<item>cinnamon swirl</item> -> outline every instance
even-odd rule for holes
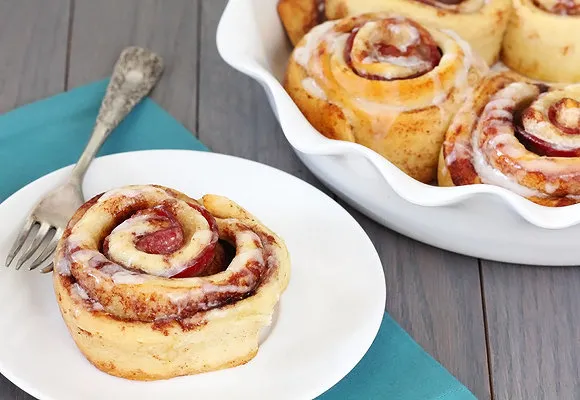
[[[487,77],[476,91],[474,97],[463,106],[452,123],[446,135],[440,154],[438,181],[441,186],[453,186],[484,183],[503,187],[539,204],[547,206],[564,206],[580,202],[580,84],[552,87],[521,79],[515,74],[502,72]]]
[[[310,123],[324,135],[333,139],[355,142],[375,150],[412,177],[423,182],[430,182],[436,178],[438,151],[451,118],[470,90],[476,85],[487,70],[484,62],[471,52],[470,46],[456,35],[423,26],[410,19],[382,13],[371,13],[324,23],[313,28],[295,48],[289,61],[284,82],[284,87]]]
[[[300,38],[316,25],[327,20],[334,20],[371,12],[386,12],[411,18],[418,22],[435,28],[452,30],[469,43],[473,50],[490,66],[498,60],[503,38],[511,11],[511,0],[279,0],[278,9],[281,20],[294,45],[298,42]]]
[[[513,11],[509,21],[502,47],[502,61],[513,70],[521,74],[534,79],[550,82],[559,82],[570,83],[580,81],[580,33],[580,2],[576,0],[513,0]]]
[[[275,307],[289,280],[289,256],[283,240],[245,210],[227,198],[215,195],[206,195],[197,201],[177,191],[157,185],[121,187],[94,197],[83,205],[71,219],[58,245],[53,280],[55,291],[62,316],[77,346],[89,361],[101,370],[112,375],[135,380],[157,380],[236,366],[251,360],[257,352],[260,330],[270,324]]]

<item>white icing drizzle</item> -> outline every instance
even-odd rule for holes
[[[442,29],[443,32],[452,37],[461,49],[464,54],[463,62],[464,66],[461,73],[457,73],[455,81],[455,87],[459,89],[465,89],[468,85],[469,71],[473,68],[485,73],[489,73],[489,68],[483,59],[476,55],[474,53],[469,43],[460,37],[455,31],[448,29]]]
[[[71,289],[75,295],[76,294],[80,299],[85,300],[89,300],[89,297],[87,293],[78,283],[74,283],[73,285],[72,283]]]
[[[293,55],[296,62],[303,67],[306,68],[314,51],[322,41],[323,37],[326,33],[330,29],[338,22],[336,21],[327,21],[323,23],[314,27],[305,35],[304,40],[304,44],[301,46],[296,48]]]
[[[121,196],[129,198],[133,198],[142,197],[146,194],[151,193],[163,194],[165,192],[161,189],[148,186],[136,186],[134,187],[129,187],[113,189],[106,192],[99,198],[98,202],[103,202],[112,198]]]
[[[137,215],[130,218],[124,221],[112,230],[111,233],[118,233],[131,231],[135,233],[137,236],[145,234],[151,231],[151,227],[147,224],[151,219],[151,215]]]
[[[147,275],[137,272],[130,271],[117,264],[113,263],[110,263],[100,268],[100,272],[104,274],[109,276],[115,284],[119,284],[136,285],[141,284],[152,278]]]
[[[388,29],[395,34],[400,36],[406,34],[408,34],[407,41],[396,43],[396,47],[402,52],[406,51],[408,47],[413,45],[419,41],[420,37],[418,30],[413,26],[409,25],[405,25],[405,29],[402,28],[402,25],[392,24],[388,25]]]
[[[553,194],[559,187],[558,183],[546,182],[544,188],[545,192],[551,194]]]
[[[464,159],[472,157],[472,151],[469,145],[465,144],[460,141],[456,141],[453,146],[452,151],[446,156],[445,161],[447,165],[451,165],[453,163],[458,159]]]
[[[487,146],[491,148],[494,148],[500,145],[509,145],[513,143],[514,137],[509,133],[502,133],[493,137],[487,142]]]
[[[234,272],[238,272],[244,269],[246,264],[252,261],[257,261],[260,263],[264,262],[262,253],[262,249],[253,249],[251,250],[247,250],[236,255],[228,267],[228,271]]]
[[[476,171],[483,183],[491,184],[505,188],[515,193],[525,197],[530,197],[534,196],[543,197],[544,194],[534,189],[523,186],[513,179],[507,176],[497,169],[488,164],[481,150],[478,146],[478,135],[474,134],[472,137],[473,157],[473,165]]]
[[[303,78],[302,85],[307,92],[314,97],[323,100],[327,100],[327,98],[326,94],[323,89],[319,86],[313,78],[309,77],[304,79]]]
[[[120,271],[111,275],[112,280],[116,284],[120,284],[135,285],[144,283],[148,280],[147,275],[142,274],[138,274],[132,273],[128,271]]]
[[[420,70],[426,68],[428,68],[431,64],[428,62],[415,56],[403,57],[405,56],[380,56],[379,59],[380,62],[384,62],[395,65]],[[388,79],[393,77],[391,76],[385,76]],[[390,75],[389,73],[385,75]]]
[[[438,74],[434,74],[432,79],[433,83],[433,89],[434,93],[433,104],[438,106],[443,103],[446,99],[447,98],[447,94],[444,90],[441,80]],[[439,109],[442,111],[444,110]]]
[[[91,299],[85,289],[77,283],[71,284],[71,293],[75,296],[82,301],[89,302],[92,310],[99,311],[103,311],[104,309],[103,305],[97,301]],[[77,318],[80,313],[80,310],[75,308],[75,315]]]
[[[201,289],[202,292],[207,294],[210,293],[245,293],[247,290],[247,288],[243,286],[229,285],[222,285],[204,284]]]
[[[110,262],[104,255],[99,252],[95,250],[84,249],[80,250],[71,253],[71,260],[76,263],[90,265],[96,263],[108,263]]]
[[[56,272],[63,276],[70,276],[70,263],[67,259],[66,257],[61,257],[55,266]]]

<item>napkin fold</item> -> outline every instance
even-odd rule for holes
[[[23,186],[52,171],[76,162],[89,137],[109,80],[101,80],[24,106],[0,116],[0,203]],[[472,393],[421,348],[386,312],[379,333],[368,352],[353,370],[337,384],[318,398],[322,400],[372,400],[377,399],[400,400],[471,400],[475,398]],[[182,125],[161,108],[152,99],[148,98],[141,102],[111,135],[98,154],[103,155],[131,151],[153,149],[173,149],[210,150]]]

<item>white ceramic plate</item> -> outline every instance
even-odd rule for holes
[[[254,162],[218,154],[188,151],[159,150],[118,154],[97,159],[88,171],[84,188],[87,197],[120,185],[157,183],[175,188],[195,197],[211,192],[227,196],[244,206],[285,239],[292,257],[292,277],[286,292],[282,295],[277,321],[254,359],[246,365],[226,370],[156,382],[136,382],[109,376],[90,365],[76,348],[60,316],[52,288],[51,277],[35,272],[0,269],[0,372],[21,388],[41,400],[120,399],[311,399],[321,394],[342,379],[358,362],[369,348],[377,333],[384,313],[385,285],[381,262],[371,242],[357,222],[333,200],[307,183],[280,171]],[[39,196],[65,179],[67,168],[47,175],[20,190],[0,205],[1,236],[0,241],[0,258],[3,262],[20,224],[28,210]]]
[[[315,175],[340,197],[376,221],[403,234],[432,245],[471,256],[509,262],[542,265],[577,265],[580,260],[580,249],[576,238],[580,236],[580,204],[561,208],[551,208],[538,205],[503,188],[489,185],[473,185],[449,188],[429,186],[412,179],[379,154],[359,144],[328,139],[315,130],[285,91],[281,84],[291,49],[276,10],[277,0],[230,0],[219,23],[217,34],[217,45],[220,54],[229,65],[259,82],[265,89],[270,103],[286,137],[298,156]]]

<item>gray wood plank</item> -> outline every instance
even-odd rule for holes
[[[490,397],[478,262],[474,259],[459,256],[423,245],[388,230],[346,207],[361,223],[377,247],[385,268],[388,292],[387,310],[428,351],[464,383],[482,400]],[[202,2],[200,70],[199,133],[201,139],[215,151],[251,159],[276,167],[321,187],[319,183],[291,151],[270,108],[262,88],[252,80],[233,70],[220,58],[215,46],[215,31],[226,0]]]
[[[48,0],[41,3],[37,0],[22,0],[18,1],[0,1],[0,71],[0,114],[8,111],[15,107],[59,92],[64,89],[64,81],[67,47],[67,38],[69,19],[69,0]]]
[[[485,332],[479,275],[478,260],[438,249],[413,240],[383,227],[349,207],[344,206],[359,221],[372,240],[383,262],[387,287],[387,312],[430,354],[461,382],[471,390],[478,399],[490,399],[490,393]]]
[[[214,151],[257,161],[275,167],[299,177],[310,183],[320,185],[318,181],[299,160],[286,140],[276,119],[269,105],[263,88],[254,81],[232,69],[222,60],[217,51],[215,40],[217,24],[227,1],[223,0],[214,0],[201,2],[200,71],[199,106],[199,124],[198,129],[200,139]]]
[[[580,268],[560,268],[521,266],[489,262],[483,262],[483,279],[486,311],[489,329],[490,358],[495,400],[542,399],[578,399],[580,395],[580,315],[578,311],[580,303]]]
[[[67,51],[67,40],[69,21],[69,0],[44,0],[41,7],[39,0],[22,0],[18,1],[0,1],[0,80],[0,114],[19,106],[57,93],[65,89],[65,71]],[[21,390],[0,374],[0,399],[13,400],[35,399]]]
[[[198,0],[174,0],[170,1],[154,0],[103,0],[99,1],[85,0],[75,0],[69,74],[69,83],[71,87],[109,76],[114,63],[123,48],[130,45],[137,45],[149,48],[162,56],[166,64],[164,75],[152,93],[153,98],[191,131],[195,131],[197,110],[196,102],[197,88],[198,39],[197,35],[198,23]]]

